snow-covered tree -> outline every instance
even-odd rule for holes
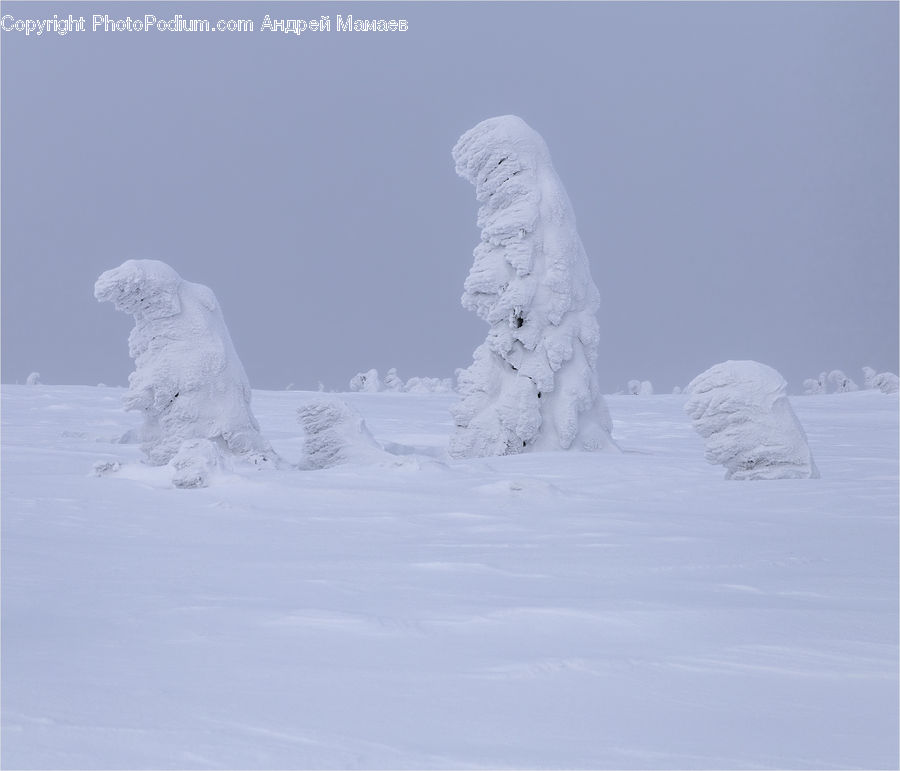
[[[26,380],[26,385],[32,386],[41,385],[40,374],[36,371],[29,374]]]
[[[399,392],[403,390],[404,384],[402,380],[399,376],[396,368],[390,368],[386,375],[383,383],[385,390],[396,392]]]
[[[822,372],[817,378],[808,378],[803,381],[804,395],[814,395],[826,393],[827,389],[826,385],[828,376],[826,372]]]
[[[876,370],[870,367],[863,367],[864,379],[864,387],[867,389],[878,389],[888,394],[897,393],[900,388],[900,382],[897,375],[889,372],[877,373]]]
[[[877,375],[877,371],[873,368],[866,366],[865,365],[862,369],[864,376],[864,389],[871,389],[875,387],[874,380]]]
[[[140,410],[144,419],[140,434],[143,449],[151,465],[164,465],[176,458],[176,483],[186,468],[185,487],[205,484],[205,473],[215,465],[210,456],[223,451],[263,466],[277,461],[269,444],[262,436],[250,406],[251,392],[247,376],[234,348],[216,298],[208,287],[185,281],[168,264],[154,260],[130,260],[98,277],[94,290],[96,300],[113,302],[116,309],[132,314],[136,323],[129,337],[129,353],[136,363],[123,401],[127,410]]]
[[[351,392],[376,392],[381,390],[381,383],[377,369],[371,369],[366,372],[357,373],[350,381],[349,386]]]
[[[842,371],[837,369],[832,371],[828,375],[828,382],[833,384],[837,393],[853,392],[858,390],[857,384]]]
[[[896,394],[900,389],[900,380],[896,374],[888,372],[884,372],[876,375],[873,381],[874,387],[879,389],[886,394]]]
[[[727,361],[712,367],[693,380],[688,387],[690,396],[684,408],[693,421],[695,429],[706,441],[706,458],[711,463],[726,466],[726,479],[746,480],[753,479],[818,478],[818,472],[809,449],[805,432],[795,415],[786,395],[787,384],[782,376],[772,368],[754,361]]]
[[[651,381],[642,381],[634,379],[627,382],[627,393],[633,395],[648,396],[653,395],[653,389]]]
[[[347,463],[380,464],[385,463],[396,464],[396,459],[384,450],[371,434],[360,414],[344,401],[331,398],[311,402],[298,409],[298,420],[305,434],[305,460],[300,466],[310,469],[320,469]]]
[[[863,367],[864,379],[864,387],[867,389],[878,389],[888,394],[897,393],[900,388],[900,382],[897,375],[889,372],[878,373],[875,369],[868,367]]]
[[[673,396],[674,395],[678,395],[682,394],[682,388],[679,386],[675,386],[672,391]]]
[[[610,417],[598,385],[596,366],[599,332],[596,316],[600,301],[576,227],[572,207],[541,136],[515,115],[487,119],[464,134],[452,150],[457,173],[475,186],[481,241],[474,251],[474,262],[467,278],[461,304],[491,325],[487,340],[474,352],[472,365],[458,376],[461,401],[451,410],[457,427],[448,450],[455,458],[513,454],[528,450],[595,449],[613,447]]]
[[[410,377],[405,384],[403,390],[410,393],[448,393],[454,390],[451,378]]]

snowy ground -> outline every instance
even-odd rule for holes
[[[121,410],[118,388],[3,386],[2,397],[2,761],[3,768],[289,768],[332,767],[898,768],[898,399],[875,392],[792,398],[823,479],[767,482],[725,482],[724,469],[707,465],[678,396],[608,398],[622,455],[539,454],[461,462],[444,459],[453,395],[349,394],[342,396],[364,415],[376,439],[419,448],[396,465],[251,472],[217,478],[207,490],[172,490],[168,471],[141,466],[138,446],[111,443],[140,419]],[[318,395],[300,392],[255,392],[253,405],[264,432],[289,461],[302,455],[295,408]],[[119,460],[126,465],[110,477],[92,475],[97,460]]]

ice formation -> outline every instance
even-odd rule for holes
[[[699,434],[706,440],[706,458],[710,463],[723,465],[727,468],[726,479],[746,480],[753,479],[818,478],[818,472],[809,449],[805,432],[795,415],[786,395],[786,382],[776,370],[754,361],[728,361],[712,367],[694,379],[688,387],[691,395],[684,407]]]
[[[298,421],[303,428],[305,436],[305,460],[300,466],[309,469],[320,469],[347,463],[377,464],[386,462],[395,463],[396,459],[382,448],[369,431],[362,416],[347,403],[338,399],[321,399],[307,404],[298,409]]]
[[[124,399],[126,409],[142,411],[144,420],[139,439],[150,464],[159,465],[174,462],[177,484],[196,487],[204,483],[207,473],[217,465],[217,454],[221,452],[242,457],[260,466],[276,462],[276,455],[261,434],[250,406],[251,392],[247,376],[235,351],[216,298],[208,287],[183,280],[168,264],[154,260],[130,260],[98,277],[94,291],[96,300],[113,302],[116,309],[133,314],[136,323],[129,336],[129,352],[135,363]]]
[[[450,440],[449,453],[457,458],[514,454],[528,450],[595,449],[615,447],[610,436],[611,420],[598,386],[596,368],[599,328],[596,317],[600,295],[590,275],[587,257],[576,230],[574,213],[567,195],[555,172],[544,140],[521,119],[512,115],[487,119],[464,134],[452,150],[457,173],[475,186],[481,241],[474,251],[474,262],[465,283],[462,305],[489,323],[491,329],[485,342],[475,350],[472,365],[457,377],[462,400],[451,409],[457,427]]]

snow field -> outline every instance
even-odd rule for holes
[[[173,490],[167,469],[143,465],[139,445],[114,443],[141,419],[121,409],[121,389],[72,386],[3,386],[2,399],[2,763],[5,768],[396,768],[429,767],[798,768],[897,767],[898,758],[898,401],[875,391],[791,398],[822,476],[821,480],[725,481],[682,411],[686,396],[606,397],[621,453],[539,453],[455,461],[446,458],[454,394],[353,393],[339,395],[363,416],[375,439],[398,458],[396,465],[343,465],[316,471],[238,469],[212,476],[208,489]],[[285,462],[300,462],[304,445],[295,410],[321,393],[255,391],[252,406],[264,434]],[[97,461],[122,463],[120,471],[97,477]]]

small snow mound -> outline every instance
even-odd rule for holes
[[[728,361],[712,367],[693,380],[688,387],[691,395],[684,407],[699,434],[706,440],[706,458],[710,463],[723,465],[727,468],[726,479],[752,479],[818,478],[818,472],[809,449],[805,433],[794,413],[786,395],[786,382],[776,370],[754,361]]]
[[[380,446],[368,429],[362,416],[347,403],[337,399],[323,399],[306,404],[298,409],[298,421],[304,429],[306,440],[306,457],[301,467],[311,469],[321,469],[348,463],[375,463],[389,460],[393,457]]]
[[[208,487],[211,474],[217,470],[223,464],[223,457],[218,445],[208,439],[193,439],[183,442],[178,451],[169,463],[175,472],[172,479],[173,485],[177,488],[186,489]]]
[[[106,476],[118,472],[121,468],[121,464],[117,461],[98,461],[93,464],[93,471],[96,476]]]

